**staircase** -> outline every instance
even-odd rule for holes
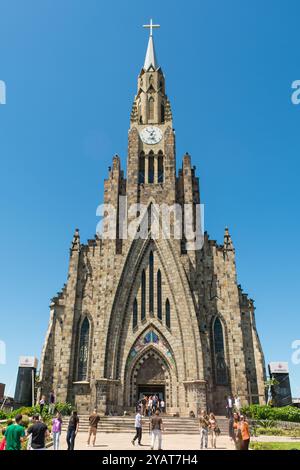
[[[198,418],[180,417],[174,417],[166,415],[162,415],[165,432],[167,434],[186,434],[190,435],[199,433]],[[134,415],[130,416],[102,416],[99,424],[98,425],[98,432],[111,433],[132,433],[135,431],[134,424],[135,422]],[[87,432],[89,429],[89,415],[79,415],[79,432]],[[228,435],[228,420],[223,416],[216,417],[222,435]],[[144,433],[149,431],[149,418],[145,417],[143,420],[143,429]],[[69,419],[70,418],[66,417],[63,420],[63,424],[62,429],[66,431]]]

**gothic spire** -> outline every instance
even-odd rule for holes
[[[153,36],[150,36],[149,38],[147,50],[144,63],[144,70],[147,71],[152,66],[155,71],[158,67],[155,51],[153,39]]]
[[[230,235],[228,227],[225,228],[224,239],[224,249],[227,251],[233,251],[234,247],[233,246],[232,240]]]
[[[153,24],[152,19],[151,19],[149,25],[143,25],[143,27],[148,28],[149,28],[150,32],[149,40],[144,63],[144,70],[147,71],[152,66],[155,71],[158,67],[157,59],[156,57],[154,44],[153,37],[153,28],[158,28],[161,26],[159,25]]]
[[[71,247],[71,252],[75,251],[79,251],[80,247],[80,242],[79,229],[77,228],[76,227],[75,232],[72,240]]]

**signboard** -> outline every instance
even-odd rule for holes
[[[19,367],[24,367],[37,368],[38,362],[37,358],[36,358],[33,356],[20,356],[19,361]]]
[[[269,365],[269,370],[271,374],[285,373],[285,374],[289,372],[288,367],[288,362],[271,362]]]

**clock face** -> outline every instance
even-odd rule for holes
[[[157,144],[162,138],[162,131],[157,127],[151,126],[147,126],[140,132],[140,136],[143,142],[147,144]]]

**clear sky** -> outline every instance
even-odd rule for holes
[[[148,32],[140,26],[152,18],[162,26],[154,32],[157,56],[166,76],[167,92],[171,101],[176,133],[178,167],[186,150],[190,153],[200,179],[202,201],[205,205],[205,229],[222,244],[224,227],[229,226],[237,253],[238,278],[245,291],[255,299],[257,324],[267,362],[281,360],[289,362],[293,395],[300,396],[300,365],[292,364],[291,342],[300,338],[299,301],[300,258],[299,235],[300,106],[291,104],[291,83],[300,78],[299,31],[300,3],[296,0],[202,0],[127,1],[73,0],[0,0],[0,77],[7,85],[7,105],[0,105],[0,197],[1,219],[0,241],[1,253],[0,284],[0,339],[7,345],[7,364],[0,366],[0,381],[12,386],[8,393],[13,393],[19,355],[40,355],[48,322],[50,301],[66,280],[69,248],[74,229],[79,226],[82,242],[94,236],[97,222],[96,207],[103,199],[103,182],[114,154],[119,153],[125,168],[130,110],[147,45]]]

